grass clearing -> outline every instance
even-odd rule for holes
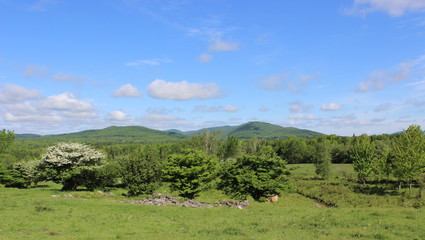
[[[150,206],[120,202],[122,189],[113,190],[115,196],[106,198],[86,191],[64,192],[59,191],[61,186],[49,183],[48,187],[41,187],[26,189],[0,188],[0,239],[159,239],[320,239],[424,239],[425,235],[425,215],[424,208],[403,207],[396,205],[365,207],[344,206],[335,208],[328,208],[318,204],[314,201],[295,193],[285,194],[275,204],[252,202],[247,210],[227,208],[188,208],[172,206]],[[201,194],[196,200],[202,202],[229,200],[227,196],[215,189]],[[293,170],[293,177],[310,178],[309,182],[316,182],[310,179],[314,173],[314,166],[304,164]],[[333,165],[332,176],[341,178],[342,174],[338,169],[350,171],[350,165]],[[86,198],[55,198],[50,195],[64,195],[65,194],[79,195]],[[165,194],[170,194],[165,187],[159,190]],[[351,193],[356,197],[360,193]],[[290,168],[298,166],[289,165]]]

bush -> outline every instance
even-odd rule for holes
[[[6,187],[27,188],[33,184],[37,183],[39,179],[38,177],[36,168],[40,161],[30,161],[26,162],[14,163],[12,170],[3,170],[3,174],[0,173],[0,175],[3,175],[2,179],[2,183],[4,183]]]
[[[260,155],[255,156],[247,155],[242,156],[231,162],[226,163],[221,174],[221,182],[217,186],[227,194],[238,199],[245,199],[249,196],[253,196],[254,200],[258,201],[262,198],[267,198],[289,188],[289,184],[286,177],[289,173],[286,167],[286,162],[275,155],[270,146],[263,146],[260,150]]]
[[[161,183],[162,173],[163,164],[160,158],[159,152],[156,148],[150,147],[145,147],[145,148],[132,154],[123,157],[119,160],[120,168],[120,174],[122,178],[123,183],[128,191],[128,195],[132,196],[136,195],[145,194],[151,194],[159,187]]]
[[[171,183],[170,185],[173,190],[178,190],[180,196],[192,199],[196,197],[201,191],[208,188],[211,181],[216,177],[218,160],[215,157],[209,156],[206,153],[199,150],[189,149],[185,149],[180,153],[171,155],[164,171],[165,179]]]

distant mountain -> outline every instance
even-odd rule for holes
[[[34,134],[16,134],[15,137],[17,139],[29,139],[42,137],[42,135]]]
[[[182,134],[186,135],[187,136],[199,135],[203,133],[204,131],[213,132],[220,132],[224,134],[228,132],[230,130],[236,127],[234,126],[230,126],[226,125],[226,126],[213,127],[209,128],[205,128],[197,130],[191,131],[182,132]]]
[[[98,130],[88,130],[74,133],[51,135],[40,136],[37,140],[42,141],[46,141],[50,142],[55,141],[77,141],[95,144],[104,144],[127,143],[155,143],[176,142],[187,137],[179,133],[168,132],[157,130],[150,129],[145,127],[137,126],[124,126],[122,127],[112,126],[107,128]]]
[[[220,132],[219,137],[224,138],[230,135],[243,139],[247,139],[255,137],[261,139],[284,139],[292,136],[305,138],[321,136],[322,134],[317,132],[289,127],[284,127],[262,122],[250,122],[237,126],[222,126],[202,129],[194,131],[188,131],[184,132],[179,130],[173,129],[165,131],[155,130],[140,126],[125,126],[121,127],[113,126],[104,129],[94,130],[89,130],[73,133],[43,136],[34,134],[17,134],[16,138],[22,141],[32,141],[36,140],[38,144],[44,144],[62,141],[75,141],[103,145],[107,144],[130,143],[163,143],[176,142],[187,138],[194,135],[199,135],[206,130],[211,132],[216,131]]]
[[[241,139],[247,139],[255,137],[261,139],[282,139],[287,138],[292,136],[306,138],[313,137],[317,137],[323,135],[322,133],[301,129],[290,127],[283,127],[263,122],[250,122],[237,126],[223,126],[208,128],[204,128],[199,130],[183,132],[179,131],[182,134],[188,136],[198,135],[202,134],[205,130],[211,132],[218,131],[221,138],[224,138],[230,135],[232,135]],[[168,130],[171,131],[176,131],[174,130]]]
[[[314,137],[318,137],[324,134],[308,130],[301,129],[290,127],[283,127],[276,125],[271,124],[262,122],[248,122],[248,123],[237,126],[232,129],[225,134],[228,135],[232,135],[241,139],[246,139],[254,137],[262,139],[282,139],[287,138],[292,136],[305,138]]]

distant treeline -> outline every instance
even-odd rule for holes
[[[411,188],[413,183],[420,182],[425,170],[425,139],[424,132],[416,125],[412,125],[402,133],[389,135],[366,135],[346,137],[331,135],[325,135],[310,138],[290,137],[286,139],[270,140],[264,140],[256,138],[242,139],[230,135],[223,139],[218,132],[205,131],[198,135],[173,143],[141,144],[105,144],[101,141],[91,146],[106,156],[106,160],[109,164],[108,171],[114,172],[114,168],[119,169],[121,178],[125,180],[126,174],[137,168],[142,177],[153,173],[140,171],[154,166],[154,174],[148,178],[172,181],[176,181],[180,178],[175,178],[161,170],[163,166],[169,166],[174,161],[176,166],[186,161],[189,166],[192,162],[186,160],[191,159],[196,162],[196,159],[216,159],[212,162],[217,161],[219,172],[230,173],[233,166],[240,164],[240,168],[245,165],[252,165],[254,170],[261,165],[260,169],[267,170],[276,164],[282,167],[286,164],[313,163],[316,167],[316,174],[323,179],[329,177],[329,167],[331,163],[352,163],[357,175],[358,181],[364,184],[371,179],[388,179],[394,176],[398,181],[400,188],[404,182]],[[45,158],[47,146],[45,142],[37,144],[36,138],[30,141],[26,138],[26,141],[16,141],[13,145],[2,149],[0,167],[11,171],[21,162],[38,161]],[[3,135],[12,136],[9,131],[3,130]],[[231,174],[224,174],[231,183]],[[263,164],[273,158],[269,165]],[[198,163],[201,170],[204,163]],[[128,190],[136,193],[136,190]],[[54,145],[53,141],[48,143]],[[282,174],[286,172],[282,169]],[[222,186],[224,190],[227,186]]]

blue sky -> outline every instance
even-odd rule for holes
[[[328,134],[347,135],[391,133],[405,129],[412,124],[425,125],[425,0],[316,0],[282,1],[172,0],[157,1],[139,0],[72,1],[62,0],[0,0],[0,128],[12,129],[17,133],[53,134],[116,126],[138,125],[160,130],[173,129],[188,130],[225,125],[236,125],[252,121],[263,121],[282,126],[308,129]]]

